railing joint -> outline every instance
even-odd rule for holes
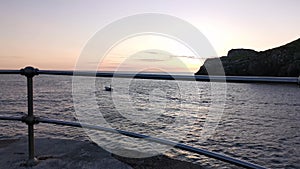
[[[22,69],[20,69],[20,74],[25,76],[29,78],[35,77],[34,76],[39,74],[39,69],[31,67],[32,66],[27,66],[29,67],[26,67]]]
[[[23,116],[21,120],[22,122],[27,124],[28,125],[35,125],[39,123],[40,122],[40,118],[35,116],[30,116],[27,115]]]

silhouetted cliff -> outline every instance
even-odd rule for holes
[[[194,74],[197,75],[207,75],[206,67],[209,71],[209,75],[220,75],[219,70],[214,68],[216,65],[218,59],[220,59],[223,65],[225,74],[229,76],[231,75],[234,76],[300,76],[300,38],[294,41],[283,46],[259,52],[249,49],[233,49],[229,51],[227,56],[216,58],[207,59],[204,64],[200,67],[199,71]]]

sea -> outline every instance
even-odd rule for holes
[[[251,162],[270,168],[300,168],[300,89],[296,84],[250,83],[231,83],[157,80],[143,79],[128,79],[83,77],[77,81],[71,76],[61,76],[39,75],[34,78],[34,113],[37,117],[85,123],[109,128],[129,131],[177,142],[223,154]],[[35,137],[42,138],[53,138],[82,140],[90,140],[109,151],[122,154],[125,150],[140,151],[149,156],[161,153],[173,158],[198,164],[207,168],[239,168],[232,165],[200,155],[181,150],[168,146],[161,146],[157,143],[150,143],[142,139],[128,138],[122,135],[71,127],[40,123],[35,126]],[[27,92],[26,77],[18,75],[0,75],[0,116],[8,116],[21,117],[27,113]],[[27,137],[27,127],[24,123],[13,121],[0,121],[0,139],[10,139]],[[113,92],[105,91],[104,86],[113,86]],[[80,85],[74,84],[80,81]]]

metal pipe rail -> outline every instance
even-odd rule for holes
[[[20,74],[20,70],[0,70],[0,74]]]
[[[127,78],[147,79],[174,80],[196,81],[226,82],[225,81],[229,82],[233,82],[252,83],[250,82],[259,83],[299,83],[300,79],[300,78],[294,77],[275,77],[253,76],[218,76],[196,75],[178,75],[160,74],[138,73],[139,74],[121,73],[114,73],[102,72],[80,71],[65,71],[45,70],[39,70],[38,72],[39,74],[52,75],[62,75],[81,76],[102,77],[106,77]]]
[[[81,124],[73,122],[66,122],[54,120],[44,119],[40,119],[34,115],[33,108],[33,77],[38,74],[53,75],[85,76],[98,77],[107,77],[128,78],[151,79],[176,80],[182,80],[224,82],[243,82],[250,83],[248,82],[277,83],[296,83],[300,84],[300,78],[294,77],[267,77],[225,76],[192,76],[182,75],[154,74],[140,73],[136,74],[122,73],[109,73],[103,72],[81,71],[65,71],[45,70],[41,70],[31,67],[27,67],[19,70],[0,70],[0,74],[20,74],[26,76],[27,82],[28,111],[27,115],[21,118],[15,117],[1,117],[0,120],[14,120],[21,121],[27,124],[28,128],[28,143],[29,157],[26,164],[28,166],[35,166],[38,162],[34,155],[34,125],[40,122],[47,123],[62,125],[67,125],[77,127],[84,127],[92,129],[96,129],[109,132],[117,132],[127,136],[139,138],[143,138],[148,140],[167,145],[171,145],[177,148],[188,151],[193,152],[234,164],[240,166],[247,168],[264,168],[262,167],[251,163],[236,159],[216,153],[201,149],[199,149],[182,144],[177,144],[170,141],[130,132],[119,130],[108,129],[102,127],[85,124]]]
[[[177,143],[173,141],[162,139],[141,134],[122,130],[109,128],[98,126],[87,124],[80,123],[76,122],[65,121],[50,119],[43,118],[39,118],[35,120],[38,122],[36,123],[44,123],[60,125],[67,126],[83,128],[108,132],[113,133],[121,134],[130,137],[137,138],[141,138],[151,142],[155,142],[161,144],[170,146],[186,151],[199,154],[202,155],[219,160],[232,164],[242,167],[250,169],[265,169],[265,167],[245,161],[225,155],[218,153],[199,148],[197,148],[180,143]],[[22,117],[10,117],[0,116],[0,120],[9,120],[22,121]]]
[[[127,78],[145,79],[162,80],[172,80],[195,81],[199,81],[222,82],[228,82],[251,83],[283,83],[300,84],[300,76],[298,77],[275,77],[253,76],[217,76],[209,75],[211,76],[203,75],[178,75],[160,74],[138,73],[139,74],[121,73],[96,72],[88,71],[68,71],[46,70],[40,70],[36,69],[37,74],[52,75],[57,75],[76,76],[99,77],[104,77]],[[0,74],[19,74],[22,72],[19,70],[0,70]]]

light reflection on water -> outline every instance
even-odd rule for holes
[[[210,93],[210,83],[204,82],[184,82],[144,80],[135,80],[130,83],[129,93],[131,101],[120,95],[120,100],[125,101],[120,106],[127,107],[126,101],[132,103],[132,112],[118,112],[114,105],[115,103],[111,100],[112,94],[103,90],[104,85],[111,84],[111,78],[98,78],[96,96],[100,110],[106,121],[112,126],[116,128],[157,136],[165,136],[192,146],[204,148],[254,162],[272,168],[300,168],[300,89],[295,85],[263,84],[247,84],[227,83],[227,92],[226,105],[223,115],[213,136],[202,143],[200,133],[206,118],[206,113],[212,100]],[[63,76],[39,76],[34,79],[34,96],[35,114],[42,117],[71,121],[75,121],[72,94],[72,78]],[[0,106],[0,115],[9,115],[20,116],[27,110],[26,103],[26,80],[23,76],[7,75],[1,75]],[[64,127],[51,125],[39,124],[36,128],[36,137],[69,138],[84,140],[88,139],[86,135],[82,130],[70,127]],[[172,149],[165,153],[173,157],[201,164],[201,165],[227,168],[232,167],[223,163],[183,151]],[[1,127],[0,139],[26,136],[27,127],[23,124],[16,122],[1,121]],[[195,93],[195,88],[190,87],[185,91],[179,91],[177,83],[187,86],[199,86],[199,90]],[[178,116],[183,116],[187,124],[174,126],[174,121]],[[179,133],[185,133],[185,135],[167,135],[166,129],[171,126]],[[148,114],[146,119],[141,118],[147,111],[152,113],[163,109],[163,111],[155,115]],[[181,92],[186,92],[183,98]]]

